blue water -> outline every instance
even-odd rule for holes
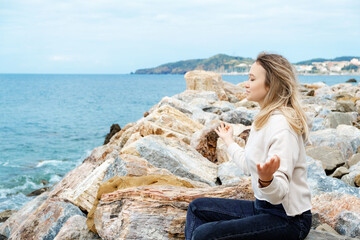
[[[141,118],[144,112],[148,110],[165,96],[172,96],[185,90],[186,84],[183,75],[50,75],[25,74],[0,74],[0,212],[6,209],[17,209],[33,198],[25,195],[43,186],[40,180],[48,180],[50,186],[59,181],[68,172],[77,166],[90,154],[92,149],[103,144],[104,139],[113,123],[117,123],[122,127]],[[301,82],[307,83],[323,81],[329,85],[344,82],[350,78],[354,78],[360,81],[360,76],[298,76]],[[248,76],[223,76],[224,80],[235,84],[246,80]]]

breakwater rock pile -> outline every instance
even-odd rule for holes
[[[245,146],[251,124],[260,107],[255,103],[246,100],[244,83],[236,85],[222,81],[220,74],[201,71],[192,71],[185,75],[188,90],[171,97],[165,97],[136,122],[128,124],[112,136],[108,143],[94,149],[81,165],[71,171],[57,184],[28,203],[18,211],[10,216],[0,227],[0,235],[4,239],[184,239],[184,228],[188,204],[193,200],[200,197],[216,197],[254,200],[253,193],[249,177],[244,176],[227,154],[225,143],[218,137],[214,130],[222,121],[232,125],[234,129],[234,139],[241,146]],[[360,108],[360,86],[347,83],[328,86],[322,83],[301,85],[302,101],[311,123],[311,133],[306,147],[308,168],[308,182],[312,190],[313,218],[312,229],[307,239],[351,239],[360,237],[360,142],[359,118]]]

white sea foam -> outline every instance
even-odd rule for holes
[[[53,183],[57,183],[57,182],[61,181],[62,177],[61,177],[57,175],[53,175],[50,179],[49,182],[53,184]]]
[[[60,160],[40,160],[38,164],[37,163],[36,168],[39,168],[45,165],[58,165],[64,162]]]

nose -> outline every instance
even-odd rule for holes
[[[248,79],[245,83],[245,88],[249,88],[249,81]]]

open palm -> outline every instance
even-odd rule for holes
[[[268,181],[272,180],[273,176],[273,175],[278,169],[280,165],[280,158],[276,155],[274,155],[271,159],[262,166],[259,164],[257,164],[257,171],[260,179],[264,181]]]

